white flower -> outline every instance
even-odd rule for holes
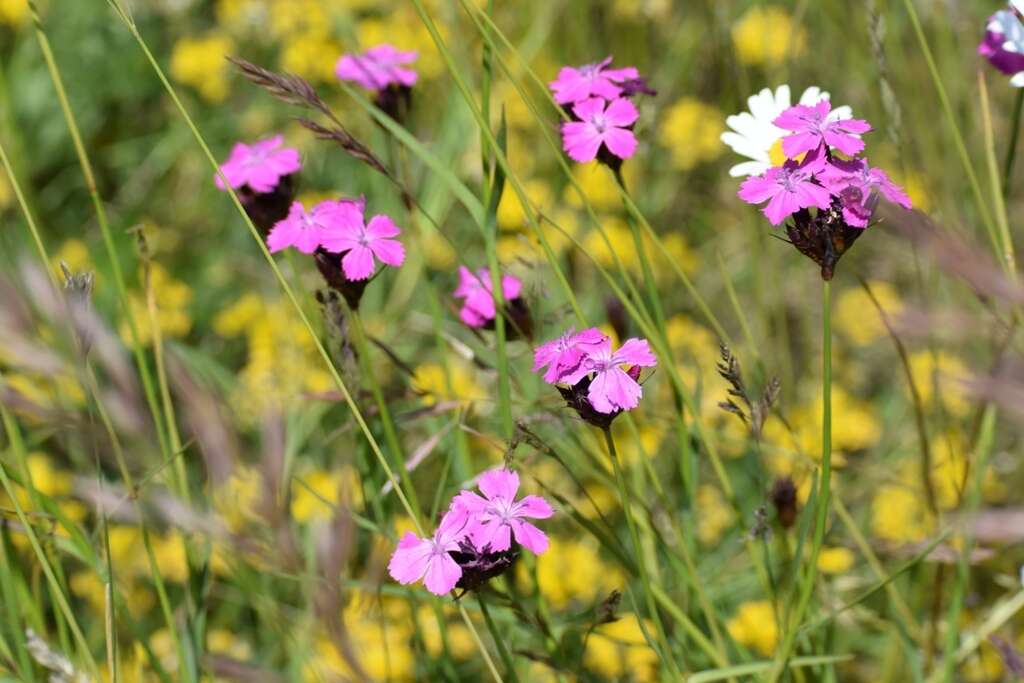
[[[775,126],[773,122],[780,114],[791,106],[791,93],[788,85],[781,85],[774,92],[769,88],[765,88],[758,93],[748,98],[749,111],[727,117],[726,123],[733,130],[722,133],[721,140],[739,154],[752,160],[733,166],[729,172],[732,177],[759,175],[780,162],[777,158],[773,164],[772,149],[786,135],[786,131]],[[823,99],[830,99],[829,93],[821,91],[819,87],[810,87],[800,96],[799,105],[814,105]],[[830,121],[852,117],[852,109],[847,106],[833,108],[829,116]]]
[[[1024,54],[1024,26],[1015,11],[1000,10],[991,17],[986,29],[990,32],[1001,36],[1003,40],[1002,49],[1009,53],[1018,54]],[[1019,88],[1024,86],[1024,70],[1013,75],[1010,81],[1011,85]],[[1024,6],[1024,0],[1014,0],[1013,8],[1019,10]]]
[[[1009,4],[1015,11],[1023,15],[1024,15],[1024,0],[1010,0]]]

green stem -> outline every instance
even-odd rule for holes
[[[1004,164],[1002,190],[1004,199],[1009,196],[1011,182],[1019,138],[1021,117],[1024,110],[1024,88],[1017,89],[1017,95],[1015,99],[1011,121],[1011,135]]]
[[[795,644],[795,639],[810,600],[816,578],[818,558],[822,546],[828,519],[831,470],[831,381],[832,377],[831,358],[831,311],[830,282],[826,280],[823,284],[823,365],[822,388],[823,407],[821,467],[816,504],[814,533],[810,558],[800,584],[797,604],[787,620],[786,632],[781,648],[777,651],[769,682],[774,683],[779,680],[787,668],[789,659]]]
[[[516,673],[513,660],[501,634],[498,630],[491,616],[482,592],[478,591],[476,594],[486,625],[493,639],[504,664],[508,675],[508,680],[518,682],[518,677]]]
[[[631,510],[631,503],[614,441],[609,427],[602,430],[613,466],[620,500],[636,555],[638,571],[651,619],[655,626],[660,643],[656,650],[675,680],[681,680],[681,674],[673,657],[655,601],[654,593],[651,586],[646,565],[645,555]]]

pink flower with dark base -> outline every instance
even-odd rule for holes
[[[879,195],[906,209],[912,209],[912,202],[904,190],[894,183],[882,169],[869,167],[865,160],[857,159],[849,161],[833,160],[818,177],[831,194],[838,196],[841,201],[844,219],[848,225],[855,227],[867,227],[876,207]]]
[[[577,67],[561,67],[556,80],[552,81],[549,85],[558,104],[567,104],[576,103],[595,96],[610,100],[617,98],[622,94],[622,86],[625,82],[639,79],[639,73],[635,67],[612,69],[607,68],[613,60],[611,56],[601,62]]]
[[[438,528],[431,539],[421,539],[411,532],[407,532],[400,541],[389,562],[388,571],[392,578],[404,585],[414,583],[422,579],[427,589],[436,595],[444,595],[453,590],[462,576],[462,569],[449,553],[460,549],[459,541],[467,537],[469,520],[465,511],[460,508],[452,508],[442,519]]]
[[[633,375],[622,369],[621,365],[632,365],[631,370],[637,371],[641,367],[654,367],[657,363],[657,359],[651,351],[646,340],[633,338],[626,341],[618,351],[613,352],[611,340],[607,339],[588,354],[586,362],[594,375],[588,388],[588,400],[596,412],[607,414],[622,410],[630,410],[638,406],[643,390]]]
[[[407,87],[411,87],[417,82],[418,76],[417,72],[404,66],[415,61],[419,54],[415,51],[401,51],[388,44],[382,44],[369,49],[362,54],[345,54],[338,61],[336,67],[336,76],[341,80],[355,82],[368,90],[380,91],[392,85]]]
[[[630,158],[634,153],[638,143],[633,132],[627,128],[639,119],[639,112],[630,100],[618,98],[606,103],[600,96],[577,102],[573,108],[573,112],[580,121],[562,123],[563,147],[571,159],[584,164],[595,159],[603,144],[611,154],[621,159]]]
[[[282,147],[284,136],[278,135],[249,145],[239,142],[234,145],[228,159],[219,167],[230,188],[237,189],[247,186],[257,193],[269,193],[275,189],[282,178],[302,170],[299,152],[295,149]],[[214,178],[217,187],[222,190],[227,189],[219,173]]]
[[[303,253],[312,254],[320,245],[324,233],[338,222],[341,213],[337,206],[338,202],[326,201],[318,204],[307,212],[299,201],[293,203],[286,217],[274,225],[267,237],[268,250],[273,253],[292,246]]]
[[[525,519],[546,519],[553,515],[553,509],[543,498],[530,494],[518,501],[514,500],[520,485],[519,475],[511,470],[497,469],[481,474],[478,485],[483,497],[469,491],[462,491],[454,502],[454,506],[461,506],[470,516],[470,534],[474,544],[479,549],[489,548],[493,552],[505,551],[511,547],[512,539],[535,554],[542,554],[548,548],[548,537]]]
[[[460,266],[459,271],[460,282],[452,296],[465,299],[460,312],[460,319],[469,327],[482,328],[496,317],[496,312],[491,275],[488,269],[479,269],[474,273],[464,266]],[[507,302],[519,297],[522,289],[522,282],[516,277],[506,274],[501,277],[503,298]]]
[[[831,204],[831,193],[816,181],[814,176],[825,169],[826,163],[819,151],[806,156],[802,164],[789,160],[782,166],[770,168],[764,175],[749,178],[742,184],[737,196],[751,204],[768,203],[763,212],[773,225],[779,225],[788,217],[799,210],[814,206],[820,209],[827,209]]]
[[[858,119],[830,119],[831,105],[830,100],[822,99],[815,105],[798,105],[791,107],[778,116],[773,123],[776,127],[793,132],[782,140],[784,154],[790,159],[794,159],[803,153],[817,149],[823,145],[830,146],[843,153],[850,156],[860,153],[864,148],[864,142],[857,136],[870,131],[872,127],[866,121]]]
[[[390,217],[382,214],[374,215],[367,224],[364,219],[365,199],[336,202],[338,206],[336,218],[332,225],[322,232],[321,247],[333,253],[343,253],[342,270],[349,281],[367,280],[375,271],[375,258],[388,265],[395,267],[401,266],[405,258],[404,246],[396,238],[401,232]]]
[[[535,350],[533,371],[538,372],[546,366],[547,370],[542,378],[550,384],[562,383],[567,384],[574,384],[590,371],[584,362],[590,352],[609,338],[595,327],[577,332],[571,327],[566,333],[556,339],[541,345]]]

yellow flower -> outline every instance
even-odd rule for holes
[[[596,542],[590,537],[567,539],[552,537],[548,550],[537,559],[537,578],[540,591],[555,609],[563,609],[574,601],[586,604],[605,598],[615,589],[622,589],[626,578],[618,567],[607,563],[600,556]]]
[[[153,552],[156,564],[163,579],[178,583],[184,583],[188,576],[188,565],[184,540],[180,534],[173,531],[152,539]]]
[[[909,361],[912,376],[923,403],[929,407],[940,399],[945,409],[955,417],[964,417],[970,411],[970,402],[960,381],[969,375],[967,368],[959,358],[943,351],[932,352],[927,349],[911,354]]]
[[[548,245],[556,255],[562,254],[573,244],[572,240],[578,233],[579,227],[576,212],[563,208],[556,208],[540,217],[539,226]],[[542,245],[532,229],[524,226],[521,232],[507,233],[499,237],[497,247],[499,259],[506,262],[518,260],[533,263],[546,260],[546,256]]]
[[[622,207],[620,192],[615,182],[612,172],[599,163],[574,165],[573,174],[589,204],[596,210],[603,211],[618,209]],[[571,206],[582,209],[583,203],[576,189],[571,184],[566,186],[563,193],[565,201]],[[637,180],[635,166],[625,165],[623,169],[624,180],[627,188],[635,188]]]
[[[335,62],[342,51],[340,45],[328,36],[314,31],[291,36],[283,46],[280,59],[281,69],[286,72],[296,74],[313,83],[321,82],[325,83],[333,82]]]
[[[625,674],[631,674],[634,681],[657,681],[658,654],[648,644],[636,614],[624,614],[616,621],[598,626],[587,639],[584,663],[587,668],[595,671],[610,679],[618,679]],[[650,634],[654,634],[654,626],[650,621],[645,619],[642,627]]]
[[[700,164],[716,159],[725,150],[719,138],[724,130],[724,117],[719,109],[692,97],[683,97],[668,109],[659,129],[659,138],[661,143],[670,150],[674,166],[679,170],[688,171]]]
[[[477,652],[477,647],[472,635],[467,627],[462,622],[449,622],[446,619],[445,628],[449,651],[456,660],[468,660]],[[440,629],[434,610],[424,604],[416,611],[416,617],[426,650],[433,657],[439,657],[443,650],[443,646]],[[451,610],[444,609],[446,613]]]
[[[777,66],[790,58],[799,57],[805,52],[807,40],[806,32],[801,26],[797,25],[785,10],[775,5],[754,5],[732,26],[732,37],[738,58],[741,63],[754,66],[760,65]]]
[[[847,572],[853,565],[855,558],[853,552],[846,548],[840,547],[822,548],[818,558],[818,570],[825,574],[841,574]]]
[[[529,230],[526,211],[523,207],[518,194],[511,186],[506,186],[497,210],[497,218],[499,226],[504,230],[512,231]],[[523,189],[536,217],[537,211],[546,212],[554,199],[547,183],[539,180],[528,180],[523,183]]]
[[[60,265],[63,261],[73,273],[94,269],[91,260],[88,248],[83,241],[77,238],[70,238],[64,242],[53,257],[52,265],[60,278],[64,277]]]
[[[448,401],[457,401],[466,405],[476,401],[486,401],[488,397],[484,388],[478,383],[468,367],[461,362],[449,360],[447,373],[442,365],[434,363],[421,364],[415,370],[412,382],[413,389],[421,395],[421,400],[427,405]]]
[[[344,620],[355,656],[371,680],[410,680],[414,669],[415,662],[410,648],[411,634],[409,618],[399,619],[387,619],[387,615],[367,612],[354,602],[345,609]],[[313,659],[308,665],[309,681],[331,679],[338,677],[359,680],[358,672],[337,650],[331,640],[325,638],[318,641]]]
[[[886,327],[876,305],[862,287],[853,287],[843,291],[836,303],[834,314],[834,322],[836,329],[858,346],[866,345],[887,334]],[[902,302],[895,288],[886,282],[874,281],[868,283],[874,296],[885,315],[891,325],[902,309]]]
[[[628,272],[639,275],[642,271],[642,266],[631,229],[624,221],[618,218],[613,218],[605,221],[603,231],[591,230],[582,241],[582,247],[602,266],[615,272],[618,267],[615,261],[616,255]],[[697,264],[697,259],[681,235],[676,232],[660,237],[667,251],[684,272],[693,272]],[[654,271],[655,276],[659,278],[670,278],[675,277],[674,271],[670,269],[663,256],[661,249],[656,246],[645,230],[641,229],[642,234],[641,242]]]
[[[314,470],[299,478],[302,481],[293,481],[292,488],[291,513],[293,518],[300,523],[312,521],[326,521],[332,519],[339,504],[339,495],[342,490],[347,499],[346,504],[361,506],[362,494],[358,474],[351,466],[345,466],[341,470],[330,472],[320,469]]]
[[[174,279],[160,263],[154,262],[150,264],[149,283],[156,310],[156,321],[163,337],[181,338],[191,330],[192,320],[188,311],[193,295],[192,289],[185,283]],[[147,346],[153,342],[153,330],[145,291],[129,294],[129,302],[140,344]],[[119,327],[120,335],[127,345],[131,342],[131,333],[127,321],[123,321]],[[140,281],[145,278],[140,274]]]
[[[237,532],[254,516],[262,494],[262,481],[259,473],[255,468],[247,467],[238,467],[226,481],[219,486],[212,497],[215,510],[220,514],[229,528]]]
[[[48,497],[64,496],[70,493],[72,489],[72,474],[65,470],[55,469],[51,460],[46,454],[39,452],[33,452],[27,456],[27,465],[34,488],[40,493]]]
[[[225,58],[233,52],[235,46],[229,37],[216,31],[199,38],[181,38],[175,44],[172,52],[170,70],[174,79],[197,90],[203,98],[211,102],[221,102],[226,98],[228,91],[228,78],[230,65]]]
[[[871,522],[874,535],[884,540],[900,543],[906,543],[920,541],[928,537],[933,528],[933,519],[926,507],[923,492],[910,486],[901,484],[885,484],[878,488],[871,505]]]
[[[280,38],[286,38],[291,36],[315,34],[326,35],[330,30],[330,23],[326,8],[320,0],[272,0],[270,7],[270,17],[267,27],[274,36]]]
[[[218,24],[233,32],[248,32],[266,26],[268,21],[269,11],[266,0],[218,0],[215,9],[215,15]]]
[[[697,532],[698,540],[703,544],[709,546],[715,545],[721,537],[722,533],[729,529],[735,522],[735,512],[728,504],[719,489],[713,485],[705,484],[699,487],[697,492],[695,510],[697,521]]]
[[[248,292],[230,306],[219,313],[213,320],[212,327],[217,334],[226,338],[234,337],[244,333],[260,316],[264,310],[264,303],[257,294]]]
[[[6,24],[10,26],[19,26],[29,15],[29,8],[27,0],[0,0],[0,24]]]
[[[768,601],[760,600],[746,602],[741,604],[735,616],[727,622],[727,629],[731,637],[737,642],[754,650],[765,657],[771,656],[775,649],[778,638],[778,628],[772,604]]]
[[[248,642],[234,633],[225,629],[214,628],[207,632],[207,650],[212,653],[229,656],[237,660],[246,661],[252,656],[252,648]]]

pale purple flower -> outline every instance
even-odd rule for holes
[[[1016,13],[1010,10],[1001,10],[990,16],[986,25],[985,37],[978,47],[978,53],[986,58],[1000,72],[1012,76],[1010,82],[1013,87],[1024,87],[1024,26]]]
[[[311,254],[321,245],[324,234],[344,218],[344,210],[338,206],[339,202],[325,201],[318,204],[307,212],[300,202],[293,202],[287,216],[275,224],[267,236],[268,250],[273,253],[288,247],[294,247],[303,253]]]
[[[738,197],[751,204],[768,203],[762,212],[774,226],[784,222],[787,217],[799,210],[814,206],[820,209],[827,209],[831,204],[831,193],[815,180],[815,174],[824,171],[826,163],[820,152],[820,148],[815,149],[801,163],[791,160],[785,162],[783,166],[773,167],[761,176],[751,177],[744,181],[738,193]]]
[[[791,107],[778,116],[773,123],[780,128],[792,132],[782,140],[784,154],[790,159],[794,159],[804,152],[809,152],[825,145],[833,148],[849,156],[855,155],[864,149],[864,143],[858,136],[871,130],[871,126],[866,121],[858,119],[830,119],[831,105],[830,100],[822,99],[814,106],[798,105]]]
[[[904,190],[894,183],[882,169],[870,167],[865,160],[856,159],[851,161],[834,160],[819,174],[819,178],[830,193],[840,198],[845,222],[852,227],[867,227],[876,206],[879,195],[906,209],[912,209],[911,200]]]
[[[553,516],[553,510],[546,500],[538,496],[528,495],[516,502],[515,498],[520,484],[519,475],[511,470],[495,469],[484,473],[479,479],[478,485],[483,497],[469,491],[462,491],[452,505],[461,506],[470,516],[470,535],[475,546],[479,549],[489,547],[490,552],[501,552],[510,549],[513,536],[517,543],[536,554],[542,554],[548,547],[548,538],[542,531],[525,519],[545,519]]]
[[[496,312],[491,275],[488,269],[479,269],[474,273],[464,266],[460,266],[459,271],[460,282],[452,296],[464,299],[459,318],[467,325],[476,328],[483,327],[496,316]],[[501,277],[503,299],[507,302],[519,297],[522,289],[522,282],[514,276],[507,274]]]
[[[417,51],[401,51],[388,44],[382,44],[366,50],[363,54],[345,54],[338,61],[336,67],[336,76],[341,80],[352,81],[369,90],[380,91],[392,85],[411,87],[417,82],[418,76],[417,72],[405,66],[417,60],[418,55]]]
[[[595,159],[602,144],[615,156],[621,159],[626,159],[633,155],[638,144],[634,134],[628,127],[638,119],[639,112],[630,100],[618,98],[606,103],[604,99],[597,97],[577,102],[573,107],[573,111],[579,121],[566,122],[562,124],[563,146],[568,155],[577,162],[586,163]]]
[[[630,410],[637,406],[642,395],[642,388],[633,376],[622,369],[621,365],[631,365],[635,371],[640,367],[654,367],[657,361],[646,340],[631,338],[625,342],[618,351],[613,352],[611,340],[607,339],[588,353],[586,362],[590,372],[594,373],[588,389],[588,400],[596,412],[607,414],[622,410]]]
[[[464,509],[453,507],[445,515],[431,539],[421,539],[411,532],[407,532],[400,541],[389,562],[388,571],[392,578],[404,585],[414,583],[422,579],[427,589],[436,595],[443,595],[453,590],[462,575],[462,569],[448,552],[460,550],[459,542],[467,536],[469,520]]]
[[[283,136],[277,135],[249,145],[239,142],[234,145],[228,159],[219,167],[230,188],[238,189],[246,185],[255,192],[260,194],[272,192],[277,186],[281,178],[297,172],[301,169],[300,153],[296,149],[283,147]],[[217,187],[222,190],[227,189],[219,173],[214,178]]]
[[[557,104],[572,104],[596,96],[611,100],[620,96],[624,82],[639,79],[639,71],[634,67],[607,69],[612,61],[612,57],[608,57],[601,62],[577,67],[561,67],[557,79],[549,83]]]
[[[590,328],[576,333],[574,328],[570,328],[565,334],[540,346],[535,350],[533,371],[538,372],[546,366],[547,370],[543,376],[544,380],[550,384],[562,383],[567,384],[576,384],[589,370],[585,361],[589,352],[609,338],[598,329]]]
[[[367,224],[364,217],[365,199],[334,202],[336,206],[335,220],[321,233],[321,246],[329,252],[344,254],[340,264],[347,280],[356,281],[368,279],[375,271],[375,257],[383,263],[396,267],[401,266],[405,258],[404,246],[396,238],[401,232],[390,217],[382,214],[374,215]]]

